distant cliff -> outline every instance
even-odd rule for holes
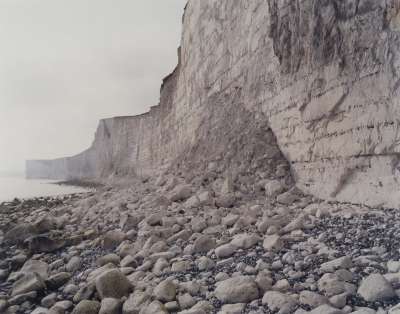
[[[50,161],[27,161],[27,177],[68,178],[105,178],[122,175],[151,175],[169,167],[182,172],[198,169],[199,173],[215,162],[223,171],[236,172],[235,176],[263,176],[288,160],[293,177],[299,188],[320,198],[376,205],[400,207],[400,185],[398,181],[400,169],[400,5],[398,0],[258,0],[242,1],[220,0],[190,0],[186,8],[183,23],[183,33],[178,65],[174,72],[165,79],[161,91],[160,104],[142,116],[114,118],[101,121],[91,148],[77,156]]]

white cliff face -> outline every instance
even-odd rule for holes
[[[276,166],[285,163],[279,149],[290,164],[295,181],[302,190],[321,198],[373,205],[400,207],[399,165],[400,71],[400,5],[397,0],[294,0],[288,1],[268,0],[235,1],[227,0],[193,0],[188,3],[184,18],[180,61],[175,71],[165,79],[161,93],[160,104],[143,116],[115,118],[101,121],[92,148],[78,156],[54,161],[28,161],[26,174],[31,177],[70,178],[103,178],[111,175],[152,174],[171,164],[177,170],[196,169],[201,172],[210,162],[217,162],[223,170],[242,169],[233,172],[262,168],[262,174],[254,173],[262,178],[266,172],[274,173]]]
[[[398,141],[400,98],[399,81],[400,75],[399,1],[304,1],[300,4],[293,0],[289,6],[281,7],[277,4],[271,7],[272,35],[275,54],[278,58],[280,75],[274,79],[276,93],[264,101],[263,108],[269,114],[271,124],[283,152],[291,162],[299,187],[322,198],[361,203],[399,207],[400,199],[398,180],[399,150]]]

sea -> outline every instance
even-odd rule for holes
[[[76,193],[81,193],[89,191],[84,188],[72,186],[60,185],[56,184],[58,181],[48,180],[35,180],[27,179],[22,175],[15,175],[11,176],[5,175],[0,175],[0,203],[13,200],[14,198],[25,199],[40,197],[57,196]]]

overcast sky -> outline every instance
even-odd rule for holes
[[[149,107],[158,103],[161,79],[171,72],[177,63],[177,49],[180,41],[183,10],[187,0],[0,0],[0,171],[23,171],[25,159],[45,159],[72,155],[86,149],[91,144],[99,119],[115,116],[139,114],[147,111]]]

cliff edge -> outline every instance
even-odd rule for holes
[[[77,156],[47,161],[27,161],[27,177],[60,179],[81,178],[105,178],[132,175],[156,175],[165,170],[175,171],[187,177],[216,171],[222,177],[230,176],[247,186],[267,178],[275,179],[292,177],[300,189],[323,199],[360,203],[375,206],[400,207],[400,186],[398,180],[400,166],[399,149],[400,87],[400,2],[396,0],[292,0],[288,1],[270,0],[233,1],[191,0],[186,7],[183,23],[183,32],[178,64],[174,72],[165,79],[161,91],[160,104],[152,108],[149,113],[133,117],[119,117],[100,121],[92,147]]]

